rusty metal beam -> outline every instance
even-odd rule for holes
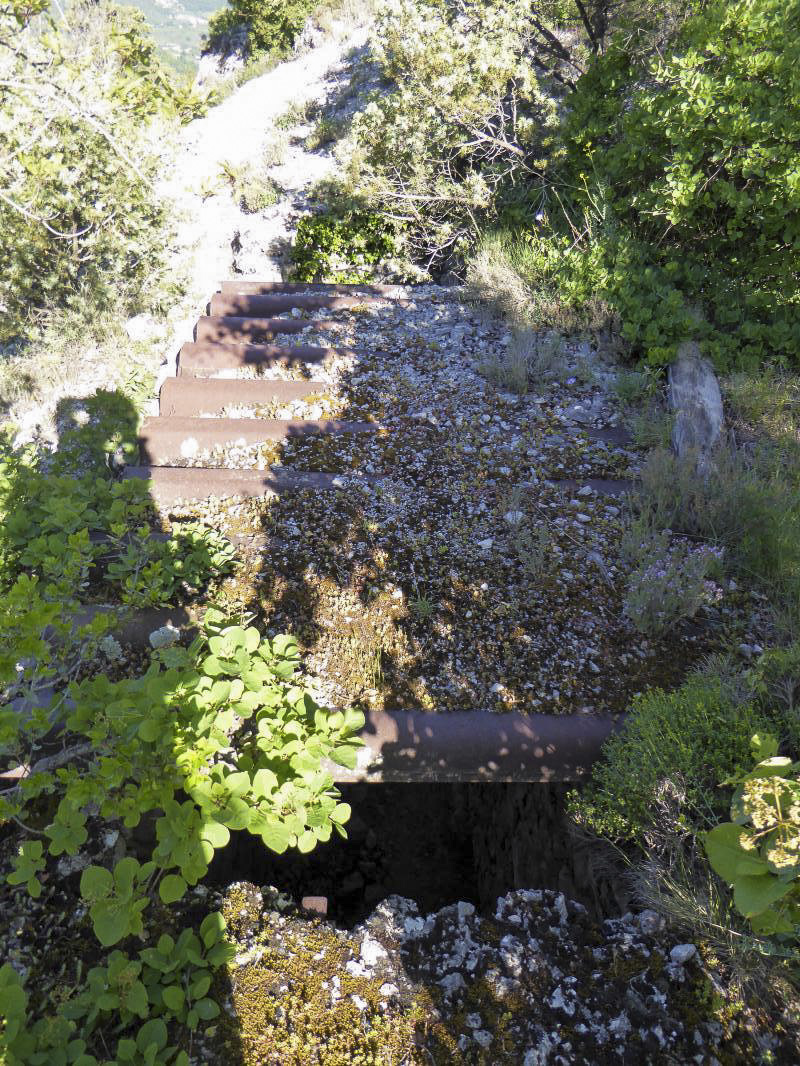
[[[380,300],[373,296],[346,296],[333,293],[267,293],[242,294],[234,293],[220,293],[212,296],[208,309],[209,316],[267,316],[284,313],[294,309],[338,311],[379,304]]]
[[[159,396],[159,411],[161,416],[221,415],[226,407],[237,406],[255,406],[273,401],[282,402],[303,399],[326,390],[327,386],[323,382],[307,381],[252,379],[213,379],[197,377],[186,374],[180,377],[168,378],[162,385]]]
[[[349,348],[331,348],[300,344],[283,347],[275,345],[207,342],[188,342],[181,347],[178,358],[178,375],[201,373],[222,369],[266,368],[275,366],[288,367],[299,367],[305,364],[321,364],[337,355],[358,355],[357,350]]]
[[[364,294],[391,298],[404,295],[401,286],[386,284],[373,284],[313,283],[237,280],[224,280],[220,285],[220,291],[224,294],[260,295],[264,294],[303,293],[307,292],[343,295]]]
[[[323,491],[335,489],[340,479],[334,474],[270,469],[266,470],[210,468],[205,467],[130,466],[125,468],[123,477],[147,480],[151,497],[159,508],[164,509],[179,503],[203,500],[213,497],[222,499],[231,497],[262,498],[308,489]]]
[[[283,318],[233,316],[201,316],[197,321],[195,329],[195,340],[222,343],[268,343],[280,334],[298,334],[310,328],[321,330],[341,329],[341,324],[331,320],[318,320]]]
[[[326,764],[337,782],[407,783],[442,782],[569,782],[583,780],[598,757],[604,742],[621,726],[621,718],[575,714],[556,716],[480,711],[426,713],[421,711],[370,711],[361,734],[366,746],[359,752],[357,768],[351,771],[331,763]]]
[[[145,418],[139,432],[140,451],[143,463],[165,465],[205,450],[243,441],[247,445],[261,444],[269,441],[284,442],[288,439],[311,435],[337,435],[349,433],[373,433],[381,429],[379,425],[369,422],[354,422],[335,419],[313,420],[288,420],[244,418],[158,417]]]

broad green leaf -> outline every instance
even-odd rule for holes
[[[230,839],[230,832],[226,826],[216,821],[211,820],[204,823],[201,830],[201,834],[202,838],[210,843],[215,848],[221,848],[227,845]]]
[[[226,928],[226,924],[223,915],[219,912],[211,912],[206,916],[201,924],[199,932],[204,945],[208,948],[222,937]]]
[[[183,989],[177,985],[170,985],[164,989],[162,994],[164,1002],[168,1008],[174,1012],[178,1012],[182,1008],[185,1001],[185,995]]]
[[[196,979],[190,986],[190,993],[192,1000],[197,1000],[203,998],[207,993],[211,984],[211,978],[208,974],[204,974]]]
[[[101,900],[94,905],[90,911],[95,934],[102,945],[106,947],[111,946],[125,937],[129,931],[129,919],[127,914],[115,901]]]
[[[146,1053],[151,1046],[155,1046],[157,1051],[165,1047],[167,1043],[167,1027],[163,1020],[158,1018],[149,1020],[139,1030],[136,1037],[136,1043],[137,1047],[141,1053]]]
[[[747,831],[732,823],[723,823],[706,833],[702,839],[711,866],[719,876],[729,884],[733,884],[741,875],[760,875],[767,872],[767,863],[754,851],[747,851],[740,845],[740,839]]]
[[[112,874],[103,867],[95,866],[90,866],[83,871],[80,882],[80,890],[82,898],[91,901],[103,899],[113,891],[114,881]]]
[[[259,834],[266,846],[276,853],[281,854],[286,851],[289,846],[292,834],[284,824],[278,822],[274,822],[259,830]]]
[[[159,895],[162,901],[166,904],[173,903],[182,898],[185,893],[187,886],[186,882],[183,877],[173,874],[167,874],[159,884]]]
[[[338,803],[330,815],[332,821],[339,824],[343,824],[349,820],[351,813],[351,808],[349,804],[345,803]]]
[[[740,913],[749,918],[765,910],[792,890],[794,886],[792,882],[782,882],[776,877],[769,874],[761,876],[746,876],[738,877],[734,885],[734,902]]]
[[[220,1011],[216,1002],[211,999],[205,998],[195,1002],[194,1009],[200,1019],[206,1021],[214,1019],[219,1015]]]

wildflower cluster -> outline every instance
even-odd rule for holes
[[[624,602],[624,612],[638,630],[649,636],[662,636],[682,620],[693,617],[700,607],[714,601],[719,595],[718,586],[707,577],[722,559],[722,549],[707,545],[695,547],[683,541],[670,544],[666,535],[662,534],[645,559],[631,574]]]

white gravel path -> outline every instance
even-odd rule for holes
[[[284,161],[269,172],[287,193],[274,207],[257,215],[245,214],[234,200],[229,187],[222,187],[219,179],[224,163],[237,167],[261,164],[265,147],[276,133],[276,121],[292,104],[324,100],[332,85],[332,77],[343,72],[349,52],[366,44],[367,28],[361,27],[342,37],[324,42],[243,85],[218,106],[183,129],[170,166],[159,188],[160,195],[175,203],[179,220],[175,255],[176,269],[189,276],[188,297],[169,314],[172,327],[160,380],[173,374],[177,350],[182,342],[190,338],[193,325],[220,280],[234,274],[232,245],[237,237],[247,242],[247,273],[262,280],[280,280],[281,275],[274,248],[290,237],[298,195],[332,171],[335,163],[328,152],[309,152],[299,145],[291,145]],[[210,196],[204,193],[216,185],[216,191]]]

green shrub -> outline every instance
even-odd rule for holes
[[[371,280],[374,275],[373,267],[397,253],[397,242],[394,227],[378,213],[354,208],[301,218],[298,224],[292,252],[292,274],[297,280],[306,282],[325,281],[345,283]]]
[[[800,594],[800,497],[797,490],[797,471],[786,470],[779,450],[765,446],[748,455],[720,449],[706,478],[699,474],[691,461],[681,460],[664,449],[651,454],[641,471],[642,491],[635,504],[655,531],[669,529],[676,533],[704,539],[725,548],[727,564],[738,574],[769,592],[776,602],[796,600]]]
[[[598,834],[617,839],[639,840],[656,818],[660,795],[665,783],[686,792],[681,811],[686,830],[713,825],[727,805],[728,797],[719,793],[718,784],[748,764],[752,734],[768,727],[768,718],[749,702],[741,702],[721,678],[694,674],[676,692],[653,691],[635,698],[622,730],[605,744],[601,761],[594,767],[591,781],[580,794],[572,794],[571,811],[578,821]]]
[[[567,209],[576,228],[560,243],[565,261],[558,269],[573,300],[598,292],[620,317],[624,334],[637,353],[655,365],[670,361],[677,343],[691,335],[699,338],[720,368],[758,364],[766,358],[795,362],[800,345],[800,189],[793,145],[800,134],[800,20],[797,9],[774,0],[740,0],[708,4],[687,20],[666,55],[640,58],[621,39],[593,61],[572,95],[565,137],[569,157],[564,179],[574,192]]]
[[[208,47],[212,49],[219,46],[232,32],[242,26],[246,26],[250,56],[255,56],[261,53],[285,54],[289,51],[315,5],[313,0],[228,0],[228,6],[215,14],[209,19]]]
[[[555,148],[558,123],[557,102],[545,88],[530,56],[533,30],[529,5],[524,0],[454,3],[431,0],[407,0],[382,4],[377,12],[373,48],[390,88],[376,93],[352,121],[350,175],[354,190],[373,207],[403,224],[414,260],[430,271],[460,260],[486,224],[515,212],[525,217],[540,198],[546,157]]]
[[[42,26],[35,22],[20,30],[5,11],[0,13],[0,38],[11,35],[15,47],[5,52],[7,88],[0,90],[0,251],[4,267],[0,279],[0,343],[29,335],[43,318],[63,309],[89,315],[104,308],[139,309],[145,292],[152,292],[161,279],[166,230],[165,208],[155,199],[154,186],[159,164],[147,140],[146,125],[154,119],[168,122],[194,115],[203,105],[187,91],[176,89],[155,58],[152,42],[143,34],[141,19],[107,4],[80,0],[69,8],[69,22]]]
[[[797,767],[790,758],[778,755],[778,743],[775,737],[755,735],[752,739],[755,766],[740,776],[730,809],[730,821],[719,824],[703,835],[703,843],[710,863],[715,872],[732,887],[734,904],[738,912],[747,919],[757,935],[796,934],[800,919],[800,808],[800,780],[797,776]]]

